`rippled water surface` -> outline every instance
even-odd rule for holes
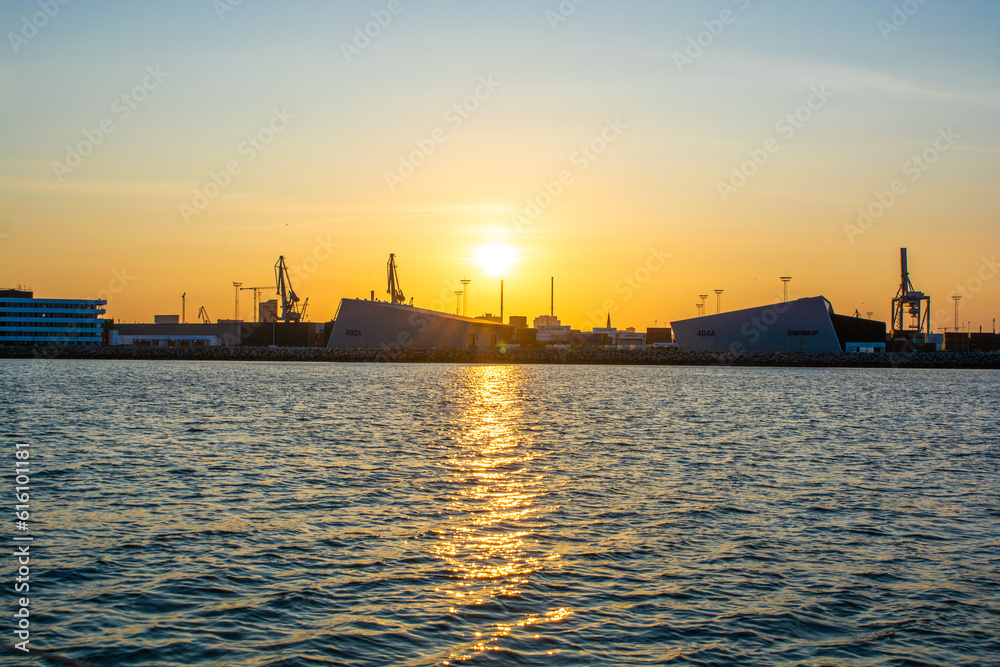
[[[32,455],[32,646],[97,665],[663,665],[986,665],[1000,660],[1000,373],[969,371],[558,366],[499,366],[0,360],[7,485],[13,486],[13,442],[29,442]],[[16,596],[5,582],[0,605],[12,613]],[[12,556],[0,557],[4,582],[14,579]],[[25,657],[0,654],[2,664],[26,664]],[[7,620],[2,643],[16,641]]]

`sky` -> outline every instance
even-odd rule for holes
[[[107,298],[108,316],[129,323],[180,312],[183,293],[189,322],[202,306],[213,320],[235,316],[235,280],[249,287],[274,285],[274,263],[283,255],[310,321],[331,320],[342,297],[386,298],[386,261],[394,252],[401,288],[414,305],[455,312],[459,279],[467,278],[468,315],[500,312],[500,280],[504,281],[504,316],[549,314],[551,278],[555,277],[554,314],[580,330],[611,323],[640,330],[695,316],[702,293],[709,313],[772,303],[782,298],[781,276],[790,276],[791,298],[824,294],[843,315],[858,312],[886,321],[900,281],[899,248],[907,247],[913,287],[930,295],[934,330],[954,326],[956,294],[961,325],[990,331],[1000,306],[1000,3],[929,0],[820,2],[741,0],[694,2],[579,0],[281,2],[220,0],[69,2],[4,0],[0,16],[0,286],[27,285],[41,298]],[[239,316],[252,320],[252,291],[242,291]],[[483,247],[506,249],[510,262],[484,257]]]

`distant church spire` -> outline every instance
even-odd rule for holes
[[[606,328],[610,329],[611,328],[610,311],[607,316],[607,324]]]

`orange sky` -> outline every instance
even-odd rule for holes
[[[184,291],[189,322],[203,305],[213,319],[233,317],[233,283],[271,285],[275,260],[283,254],[313,322],[333,317],[340,297],[385,296],[385,261],[394,252],[404,293],[419,306],[454,310],[456,280],[469,277],[469,315],[499,311],[499,278],[505,281],[505,316],[548,314],[550,276],[556,277],[556,314],[577,328],[602,325],[610,308],[614,326],[644,328],[695,315],[698,294],[723,292],[724,311],[780,299],[782,275],[792,275],[791,296],[826,295],[840,313],[863,312],[885,321],[899,282],[898,248],[908,247],[913,285],[931,295],[936,328],[954,325],[952,294],[965,292],[959,319],[988,331],[1000,310],[998,251],[1000,10],[989,2],[923,6],[901,26],[892,25],[892,3],[689,4],[587,2],[564,21],[552,18],[560,3],[404,3],[363,49],[350,46],[388,4],[245,3],[220,16],[209,2],[68,4],[30,39],[10,43],[0,63],[0,284],[28,284],[39,297],[109,298],[108,315],[126,321],[151,321],[154,314],[179,313]],[[501,276],[489,276],[476,260],[477,248],[490,242],[510,245],[517,259]],[[3,34],[18,33],[36,4],[13,2],[4,5]],[[241,317],[251,318],[251,292],[241,293]]]

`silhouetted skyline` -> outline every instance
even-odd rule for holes
[[[40,297],[94,298],[110,294],[108,315],[130,321],[178,311],[185,291],[189,316],[204,305],[214,318],[232,316],[234,282],[267,285],[277,256],[286,256],[298,294],[310,297],[310,320],[330,319],[341,297],[385,297],[385,261],[394,252],[402,286],[418,306],[453,310],[458,280],[469,278],[468,313],[497,312],[502,278],[506,313],[531,317],[549,312],[549,276],[556,276],[556,315],[578,327],[602,326],[610,309],[617,325],[640,327],[696,315],[697,295],[724,288],[723,311],[781,300],[784,275],[794,297],[824,294],[841,313],[863,312],[885,321],[897,286],[899,247],[909,248],[911,277],[951,327],[955,295],[964,290],[961,318],[988,329],[1000,299],[997,258],[1000,161],[1000,6],[989,2],[754,2],[674,3],[597,1],[270,3],[188,2],[3,3],[0,70],[0,284],[29,284]],[[483,245],[504,244],[510,255],[501,263],[480,256]]]

